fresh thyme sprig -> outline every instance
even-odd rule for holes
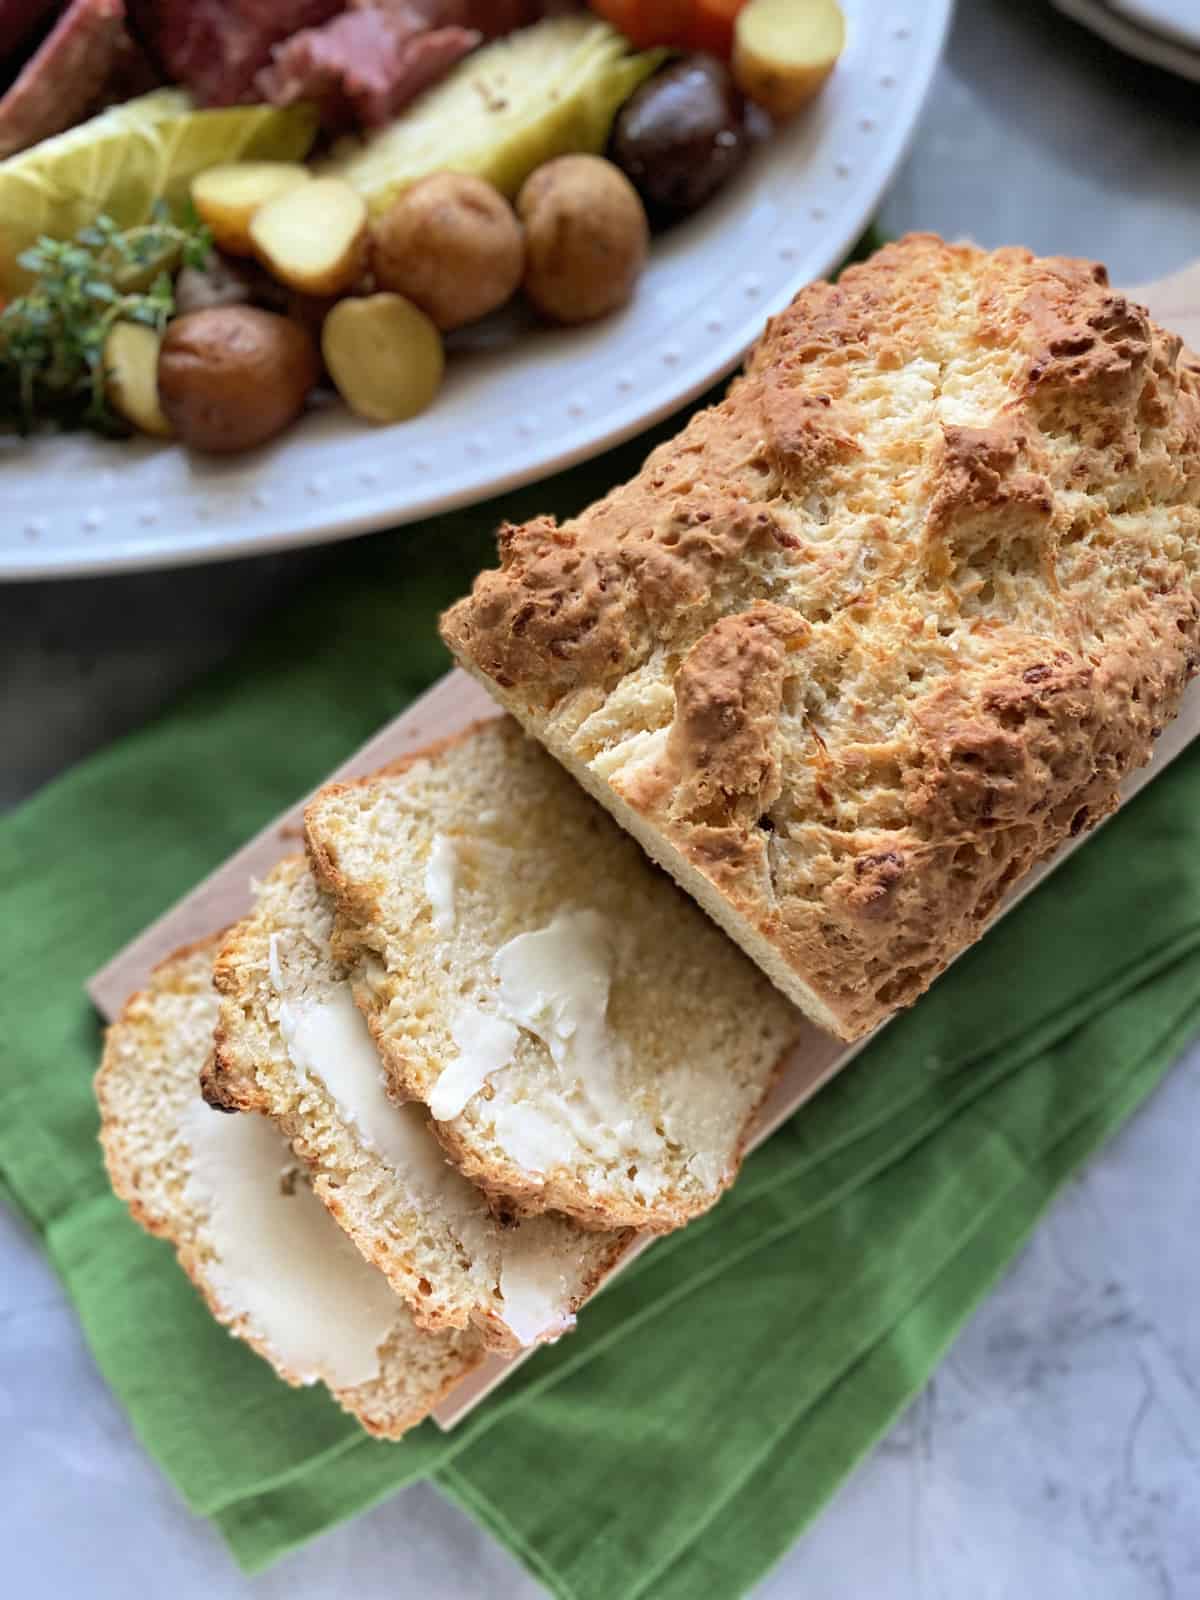
[[[173,273],[180,264],[204,266],[212,242],[207,230],[192,218],[176,224],[163,212],[146,224],[126,230],[104,215],[67,242],[44,238],[17,259],[34,281],[28,290],[0,311],[0,426],[26,432],[47,419],[69,426],[83,425],[108,434],[126,431],[107,405],[103,350],[112,324],[123,319],[162,329],[174,311]]]

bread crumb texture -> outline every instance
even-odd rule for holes
[[[1197,361],[1089,262],[951,245],[927,235],[906,237],[831,283],[809,285],[768,328],[727,397],[650,456],[640,475],[561,527],[547,517],[501,531],[500,560],[442,620],[453,651],[679,879],[819,1024],[852,1039],[913,1000],[982,929],[1003,895],[1042,857],[1116,808],[1121,777],[1145,760],[1196,668],[1200,625],[1200,394]]]
[[[280,1377],[294,1385],[310,1379],[294,1369],[250,1311],[229,1297],[218,1239],[208,1203],[192,1185],[193,1160],[186,1130],[200,1097],[199,1077],[211,1049],[219,1001],[212,984],[213,960],[221,940],[220,936],[177,953],[155,970],[145,989],[132,997],[108,1032],[95,1087],[101,1115],[101,1143],[112,1186],[144,1230],[168,1240],[214,1316],[273,1366]],[[364,1382],[330,1388],[334,1399],[372,1434],[395,1439],[421,1420],[482,1358],[482,1348],[471,1332],[436,1334],[420,1331],[398,1298],[394,1318],[377,1351],[377,1373]],[[279,1139],[280,1185],[305,1181],[282,1135]],[[333,1238],[320,1243],[337,1249],[337,1226],[329,1219]],[[256,1217],[247,1214],[244,1226],[255,1229]]]
[[[306,837],[315,876],[337,905],[332,951],[346,966],[398,1097],[438,1106],[446,1072],[462,1074],[480,1027],[496,1026],[508,1041],[431,1125],[463,1175],[526,1214],[558,1210],[588,1229],[670,1230],[711,1206],[735,1176],[752,1121],[799,1029],[799,1017],[757,969],[513,721],[504,717],[376,778],[326,788],[306,812]],[[575,930],[562,967],[535,983],[550,1010],[590,962],[594,1017],[574,1013],[562,1038],[534,1019],[516,1026],[506,1005],[505,952],[560,939],[564,928]],[[441,840],[451,843],[455,860],[452,917],[431,898],[428,868]]]
[[[575,1312],[618,1258],[630,1237],[626,1232],[583,1232],[565,1218],[549,1214],[517,1221],[494,1215],[483,1192],[470,1184],[449,1162],[419,1101],[379,1106],[374,1124],[364,1128],[313,1067],[296,1063],[283,1034],[287,1008],[326,1007],[348,991],[349,970],[334,961],[330,949],[333,915],[301,856],[283,860],[258,887],[253,913],[231,931],[215,961],[215,982],[221,997],[213,1057],[204,1075],[204,1093],[211,1103],[238,1110],[261,1110],[276,1119],[312,1178],[313,1189],[365,1257],[381,1270],[421,1327],[436,1331],[473,1325],[485,1346],[508,1354],[522,1347],[513,1312],[514,1293],[533,1272],[546,1291],[538,1296],[539,1336],[555,1337],[571,1325]],[[365,1021],[358,1019],[369,1050],[374,1051]]]

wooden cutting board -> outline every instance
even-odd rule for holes
[[[88,992],[105,1019],[112,1020],[130,993],[142,985],[152,967],[182,945],[203,938],[243,916],[251,905],[251,880],[263,876],[279,858],[298,849],[304,802],[302,798],[129,944],[88,981]],[[461,729],[498,709],[477,682],[455,669],[366,744],[325,781],[360,776]],[[807,1025],[757,1123],[751,1148],[762,1142],[865,1046],[866,1040],[850,1047]],[[1130,297],[1148,306],[1159,323],[1179,333],[1192,350],[1200,350],[1200,267],[1198,263],[1175,274],[1128,291]],[[1179,716],[1158,742],[1152,763],[1126,781],[1122,795],[1127,799],[1155,777],[1200,731],[1200,683],[1198,679],[1186,696]],[[434,1415],[442,1427],[452,1427],[534,1351],[512,1359],[491,1356],[451,1394]],[[1068,843],[1051,862],[1036,871],[1006,903],[999,914],[1009,910],[1084,840]],[[615,1271],[652,1241],[637,1240]]]

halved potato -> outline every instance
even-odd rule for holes
[[[414,417],[431,403],[443,379],[444,355],[440,333],[430,318],[408,299],[394,293],[379,293],[365,297],[341,299],[325,316],[320,346],[328,371],[344,401],[356,415],[375,423],[394,423]]]
[[[845,44],[845,20],[837,0],[751,0],[737,16],[734,33],[733,72],[739,88],[777,120],[784,120],[795,114],[815,96],[835,66]]]
[[[255,255],[273,276],[290,288],[310,295],[333,296],[349,290],[361,275],[365,265],[368,240],[368,213],[363,197],[343,179],[328,177],[314,179],[291,189],[261,207],[250,222],[250,235]]]
[[[141,432],[160,438],[172,438],[174,431],[159,402],[157,380],[162,334],[147,325],[118,320],[112,325],[105,342],[103,356],[106,396],[114,411]]]
[[[191,195],[197,214],[211,230],[217,247],[233,255],[251,255],[255,252],[249,230],[253,216],[267,202],[311,180],[311,174],[306,166],[288,162],[252,161],[216,165],[198,174],[191,183]]]

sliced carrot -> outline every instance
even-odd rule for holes
[[[590,8],[621,31],[639,48],[661,45],[681,45],[685,43],[690,20],[694,9],[693,0],[589,0]]]
[[[748,0],[692,0],[692,16],[685,42],[689,48],[708,52],[725,60],[729,59],[732,53],[736,17]]]
[[[637,0],[589,0],[591,9],[608,22],[632,39],[636,28],[638,8]]]

